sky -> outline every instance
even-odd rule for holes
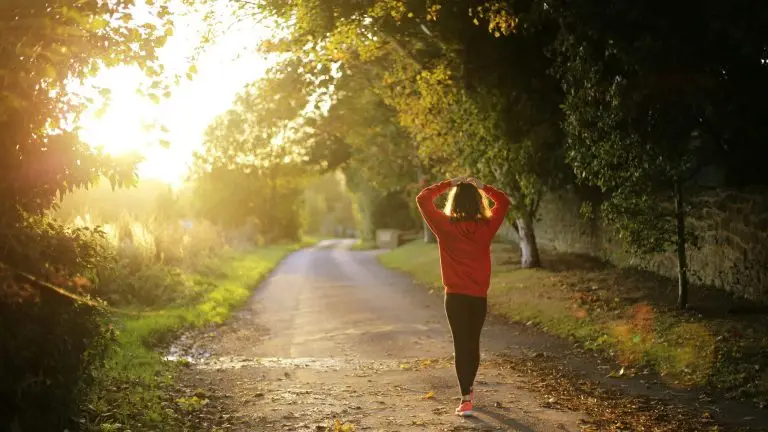
[[[257,45],[270,35],[268,29],[252,20],[237,21],[223,10],[219,10],[226,30],[210,44],[206,46],[195,62],[198,72],[191,81],[184,79],[179,86],[172,89],[172,96],[156,104],[136,92],[147,79],[137,68],[121,67],[104,71],[85,84],[82,93],[93,94],[92,88],[99,87],[111,89],[111,100],[106,111],[98,116],[100,103],[96,103],[85,112],[79,124],[81,139],[95,147],[101,146],[105,152],[116,155],[137,151],[146,158],[138,168],[139,179],[158,179],[177,187],[183,183],[195,151],[201,148],[203,133],[215,117],[229,108],[235,96],[245,85],[262,77],[269,66],[267,58],[256,52]],[[199,13],[175,17],[175,33],[158,54],[167,71],[178,71],[183,75],[187,71],[206,25]],[[167,149],[158,144],[158,135],[147,133],[145,125],[157,122],[168,128],[166,137],[171,144]]]

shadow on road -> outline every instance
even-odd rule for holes
[[[502,425],[514,428],[515,431],[522,432],[536,432],[535,430],[516,420],[501,413],[491,411],[480,408],[476,408],[475,411],[489,417]],[[481,424],[486,424],[498,427],[498,424],[494,425],[489,423],[478,417],[470,417],[469,419],[472,423],[480,425]]]

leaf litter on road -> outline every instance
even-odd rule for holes
[[[557,408],[583,412],[589,416],[581,421],[582,431],[654,431],[663,432],[733,431],[745,429],[729,429],[717,424],[709,415],[702,415],[688,408],[667,401],[644,396],[629,396],[616,389],[604,389],[596,382],[583,379],[568,371],[554,359],[545,359],[541,356],[520,357],[504,356],[494,361],[496,367],[520,373],[528,377],[526,387],[545,396],[541,404],[545,408]]]

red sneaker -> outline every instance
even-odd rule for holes
[[[473,404],[471,400],[467,401],[464,401],[457,407],[455,411],[456,415],[463,416],[461,417],[473,416]]]

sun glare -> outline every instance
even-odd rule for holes
[[[257,45],[270,35],[269,29],[256,22],[224,15],[222,20],[227,28],[226,32],[205,47],[194,62],[198,72],[192,79],[183,81],[173,89],[170,97],[155,103],[137,92],[148,79],[136,68],[122,67],[105,70],[77,91],[96,98],[97,102],[85,112],[79,124],[81,138],[95,148],[100,147],[109,154],[117,155],[138,151],[145,159],[139,167],[139,176],[143,179],[158,179],[177,187],[183,184],[195,151],[201,147],[204,131],[215,117],[229,108],[235,95],[247,84],[262,77],[271,63],[265,56],[256,52]],[[198,13],[175,17],[175,33],[160,52],[160,57],[166,71],[183,75],[188,70],[207,24]],[[106,109],[99,113],[102,102],[98,96],[98,87],[112,91]],[[166,130],[162,132],[150,125],[162,125]],[[170,143],[166,148],[160,144],[163,138]],[[216,13],[227,14],[227,10],[223,8]]]

